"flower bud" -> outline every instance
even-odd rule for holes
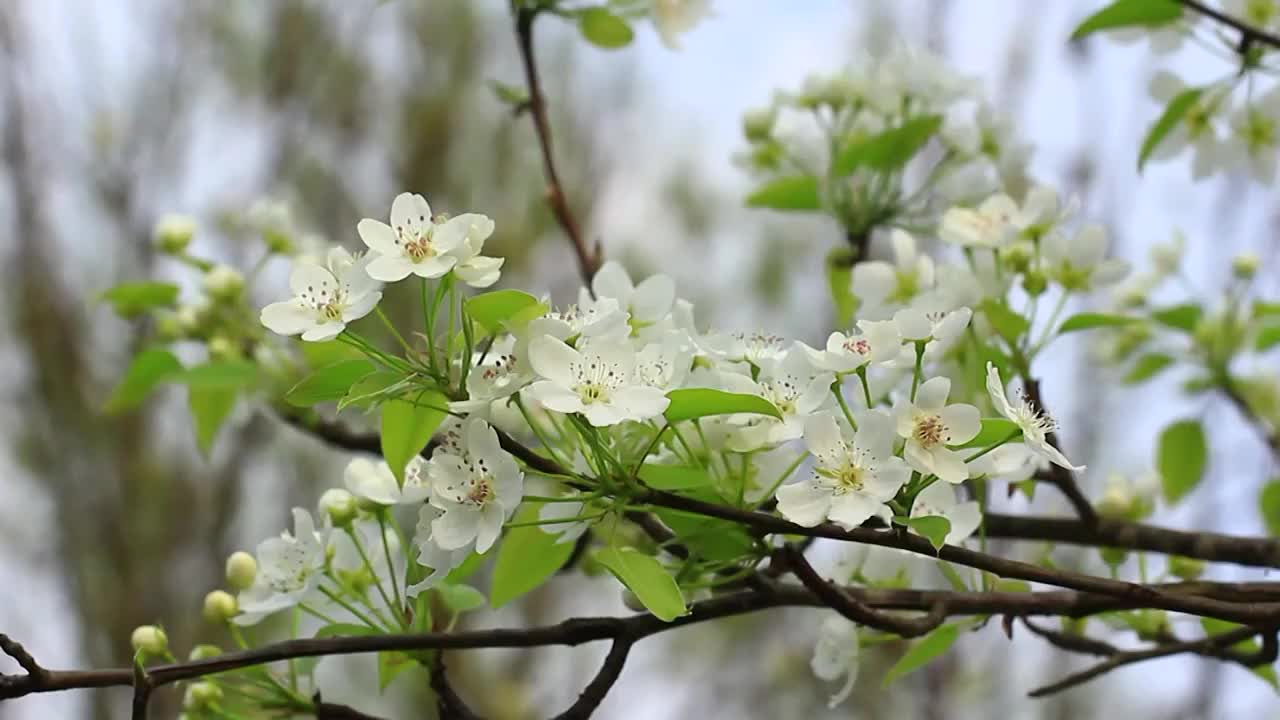
[[[1104,547],[1099,549],[1100,556],[1104,563],[1113,568],[1117,567],[1125,562],[1128,555],[1128,551],[1118,548]]]
[[[1120,484],[1113,484],[1106,488],[1103,498],[1097,504],[1096,509],[1099,515],[1105,518],[1122,520],[1129,518],[1133,511],[1136,499],[1133,494]]]
[[[744,134],[748,141],[755,142],[761,142],[769,139],[772,133],[776,119],[776,110],[772,107],[748,110],[743,117],[743,126]]]
[[[206,292],[212,297],[223,300],[234,300],[239,297],[245,287],[245,279],[242,273],[234,268],[227,265],[220,264],[208,271],[204,277],[203,286]]]
[[[263,230],[262,237],[267,248],[270,253],[289,256],[296,252],[296,247],[291,237],[287,233],[275,228],[268,228]]]
[[[1028,295],[1034,297],[1044,292],[1047,288],[1047,279],[1044,273],[1038,270],[1029,270],[1023,275],[1022,284],[1024,289]]]
[[[1242,280],[1248,280],[1253,278],[1256,274],[1260,265],[1260,259],[1255,253],[1243,253],[1236,256],[1232,259],[1232,271],[1234,276]]]
[[[228,557],[225,568],[226,578],[231,588],[238,591],[247,589],[253,585],[257,570],[257,563],[254,557],[247,552],[237,551]]]
[[[189,245],[196,230],[195,221],[190,217],[185,215],[169,214],[161,217],[154,227],[153,234],[153,239],[157,247],[163,252],[167,254],[177,255],[183,253]]]
[[[204,708],[222,699],[222,689],[208,680],[194,683],[188,687],[184,695],[184,709],[197,709]]]
[[[207,594],[204,600],[203,615],[206,620],[212,623],[222,623],[238,614],[238,606],[235,597],[223,590],[216,590]]]
[[[134,650],[150,656],[163,656],[168,650],[168,643],[167,636],[161,628],[153,625],[145,625],[135,628],[131,635],[131,644]]]
[[[176,313],[161,313],[156,316],[155,324],[155,328],[158,338],[164,342],[172,342],[183,338],[185,333],[183,324],[179,319]]]
[[[229,360],[240,359],[240,350],[237,344],[233,340],[221,335],[216,335],[208,341],[207,348],[211,359],[220,361]]]
[[[327,515],[335,527],[346,527],[354,520],[358,512],[358,502],[352,494],[346,490],[338,488],[332,488],[324,492],[319,499],[319,508],[322,513]]]
[[[221,655],[223,652],[221,648],[215,645],[209,644],[201,644],[193,647],[189,655],[189,660],[194,661],[207,659]]]
[[[1025,272],[1029,268],[1035,253],[1033,245],[1026,241],[1017,241],[999,250],[999,256],[1002,262],[1014,272]]]
[[[1188,581],[1196,580],[1200,578],[1205,568],[1205,562],[1201,560],[1180,556],[1171,556],[1169,563],[1169,572],[1175,576]]]

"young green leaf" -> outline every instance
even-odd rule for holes
[[[846,175],[861,167],[883,172],[891,172],[901,169],[940,129],[942,121],[941,115],[924,115],[910,118],[901,125],[869,137],[858,138],[841,149],[833,164],[833,173],[838,176]]]
[[[515,330],[547,312],[548,307],[532,295],[518,290],[504,289],[481,294],[468,299],[465,304],[466,313],[489,334],[496,334],[505,330]]]
[[[1181,420],[1167,426],[1158,439],[1156,465],[1162,480],[1163,494],[1168,502],[1175,503],[1194,489],[1203,477],[1207,462],[1207,446],[1202,426],[1197,420]]]
[[[822,207],[817,179],[809,175],[796,175],[780,177],[769,181],[754,190],[746,199],[746,204],[750,207],[759,207],[780,210],[797,210],[801,211],[818,210]]]
[[[1121,326],[1136,322],[1141,322],[1140,318],[1099,313],[1081,313],[1072,316],[1063,322],[1058,331],[1061,334],[1099,327],[1110,327]]]
[[[99,299],[110,303],[117,314],[125,318],[132,318],[152,309],[174,306],[179,294],[179,287],[175,284],[159,282],[138,282],[118,285],[102,293]]]
[[[685,420],[715,415],[745,413],[768,415],[778,419],[782,418],[781,412],[770,402],[758,396],[742,393],[734,393],[706,388],[675,389],[666,394],[670,402],[664,415],[669,422],[673,423]]]
[[[1124,378],[1125,384],[1134,384],[1143,382],[1153,377],[1172,365],[1176,361],[1171,356],[1161,353],[1149,353],[1140,357]]]
[[[959,635],[959,626],[949,623],[934,630],[915,643],[886,674],[882,683],[882,688],[886,688],[896,680],[922,667],[943,654],[955,643]]]
[[[470,585],[462,584],[443,584],[436,587],[442,601],[453,613],[458,614],[467,612],[485,606],[485,597],[480,591]]]
[[[242,360],[228,360],[224,361],[212,361],[191,367],[181,374],[175,376],[175,380],[192,388],[237,390],[249,388],[255,384],[259,377],[259,368],[254,362]]]
[[[1163,325],[1189,333],[1194,331],[1202,315],[1202,309],[1199,305],[1188,303],[1168,307],[1152,311],[1150,316]]]
[[[1070,39],[1077,40],[1097,31],[1136,26],[1154,27],[1174,21],[1181,17],[1182,9],[1177,0],[1118,0],[1089,16],[1071,34]]]
[[[162,348],[150,348],[142,351],[133,358],[123,378],[113,390],[104,407],[106,413],[118,413],[135,408],[159,385],[183,372],[182,363],[169,351]]]
[[[731,522],[690,513],[663,509],[655,511],[663,523],[668,526],[695,555],[711,560],[726,562],[741,558],[753,550],[753,540],[741,526]],[[689,496],[706,501],[723,501],[710,492],[689,492]]]
[[[237,389],[230,387],[196,385],[189,388],[189,407],[193,418],[198,449],[207,456],[219,430],[235,405],[237,398]]]
[[[981,304],[981,309],[993,327],[999,335],[1011,344],[1015,343],[1020,337],[1030,329],[1030,322],[1021,315],[1015,312],[1003,301],[986,300]]]
[[[925,516],[913,518],[902,516],[896,516],[894,521],[906,526],[927,539],[935,550],[940,550],[945,543],[945,539],[951,530],[951,522],[944,516]]]
[[[609,547],[596,552],[595,559],[617,577],[640,601],[655,617],[668,622],[686,613],[687,609],[677,584],[657,560],[632,548]]]
[[[415,666],[416,662],[406,653],[398,651],[378,652],[378,670],[379,692],[384,691],[389,684],[402,672]]]
[[[584,38],[596,46],[607,49],[615,49],[624,47],[632,42],[634,33],[629,24],[622,18],[601,7],[589,7],[580,12],[578,20],[579,28]]]
[[[557,543],[558,536],[546,531],[557,529],[555,525],[545,529],[541,526],[524,526],[508,529],[503,542],[499,545],[490,588],[490,605],[496,609],[539,586],[561,568],[573,552],[574,542]],[[537,521],[542,503],[524,502],[511,521],[518,523]]]
[[[1280,476],[1269,481],[1262,489],[1259,496],[1259,510],[1269,534],[1280,538]]]
[[[959,447],[966,448],[984,448],[1006,440],[1016,440],[1021,431],[1018,425],[1012,421],[1005,418],[982,418],[980,431],[974,438]]]
[[[1259,352],[1264,352],[1280,344],[1280,324],[1275,324],[1263,328],[1258,334],[1255,343],[1255,349]]]
[[[366,360],[346,360],[321,368],[299,382],[285,394],[285,402],[297,407],[309,407],[320,403],[337,401],[343,399],[354,384],[375,371],[373,364]]]
[[[638,477],[649,487],[658,490],[673,491],[705,487],[712,482],[707,470],[698,467],[653,463],[648,463],[641,466]]]
[[[376,404],[376,400],[395,394],[407,387],[410,381],[407,375],[400,372],[388,370],[383,370],[366,375],[350,386],[345,395],[338,401],[337,408],[340,411],[352,405],[363,407],[369,407]]]
[[[399,483],[403,484],[403,471],[409,460],[422,451],[446,416],[447,400],[443,394],[434,390],[427,390],[416,394],[390,400],[381,405],[381,447],[385,459]]]
[[[1202,628],[1207,636],[1214,636],[1235,630],[1244,626],[1214,618],[1201,618]],[[1252,672],[1276,689],[1280,689],[1280,685],[1274,667],[1267,662],[1250,668]],[[1243,655],[1254,654],[1258,652],[1260,648],[1256,639],[1247,639],[1231,645],[1231,648]]]
[[[1148,131],[1141,146],[1138,158],[1138,171],[1142,170],[1146,162],[1162,141],[1183,119],[1194,106],[1199,99],[1203,91],[1199,88],[1190,88],[1179,93],[1170,100],[1161,114]]]
[[[351,623],[332,623],[320,627],[315,633],[313,637],[320,638],[354,636],[366,636],[378,634],[378,630],[367,626]]]

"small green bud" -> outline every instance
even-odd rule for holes
[[[293,255],[296,251],[295,245],[291,237],[287,234],[277,229],[271,228],[263,229],[262,238],[267,248],[270,253],[289,256]]]
[[[189,710],[207,707],[221,700],[223,694],[221,688],[208,680],[194,683],[188,687],[184,696],[184,708]]]
[[[254,557],[247,552],[237,551],[228,557],[225,568],[225,576],[231,588],[238,591],[247,589],[253,585],[257,571],[257,563]]]
[[[215,645],[209,644],[201,644],[193,647],[189,655],[189,660],[194,661],[202,660],[220,656],[223,652],[221,648]]]
[[[131,635],[131,644],[134,650],[149,656],[164,656],[168,650],[168,641],[166,633],[159,627],[152,625],[145,625],[135,628]]]
[[[188,247],[196,230],[195,221],[190,217],[185,215],[169,214],[161,217],[154,227],[153,234],[153,240],[158,249],[167,254],[176,255],[182,254]]]
[[[1097,513],[1104,518],[1121,520],[1128,519],[1132,513],[1136,499],[1133,494],[1124,487],[1117,484],[1113,484],[1106,488],[1103,497],[1096,505]]]
[[[1104,563],[1113,568],[1117,567],[1125,562],[1129,551],[1117,548],[1104,547],[1099,549],[1100,556]]]
[[[332,488],[324,492],[319,499],[319,508],[321,512],[327,515],[335,527],[346,527],[355,519],[358,513],[358,501],[349,491],[339,488]]]
[[[776,110],[772,107],[748,110],[743,117],[743,128],[745,137],[751,142],[761,142],[770,140],[776,120]]]
[[[1232,271],[1234,276],[1242,280],[1248,280],[1253,278],[1256,274],[1260,265],[1260,259],[1256,254],[1250,253],[1243,253],[1236,256],[1232,259]]]
[[[212,623],[222,623],[234,617],[238,612],[238,605],[235,597],[223,590],[215,590],[206,595],[203,606],[203,615],[206,620]]]
[[[1003,264],[1015,273],[1027,271],[1034,256],[1034,248],[1029,242],[1021,241],[1006,246],[999,251],[999,256]]]
[[[1040,270],[1028,270],[1023,276],[1022,283],[1024,290],[1031,296],[1037,296],[1042,293],[1047,289],[1047,278]]]
[[[207,348],[211,359],[220,361],[239,359],[241,355],[239,346],[232,340],[224,336],[216,335],[208,341]]]
[[[181,339],[184,335],[184,328],[176,313],[161,313],[156,315],[156,332],[159,339],[165,342],[171,342]]]
[[[233,301],[239,298],[245,287],[245,279],[242,273],[236,269],[227,265],[217,265],[205,274],[203,282],[204,289],[211,297],[222,300]]]
[[[1200,578],[1203,573],[1205,568],[1205,564],[1202,560],[1179,556],[1171,556],[1169,563],[1169,570],[1171,574],[1184,580],[1192,581]]]

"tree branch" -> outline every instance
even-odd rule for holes
[[[917,618],[901,618],[878,611],[864,604],[859,599],[819,576],[800,550],[785,548],[776,552],[775,557],[782,562],[799,578],[803,585],[827,605],[852,622],[879,630],[899,635],[905,638],[911,638],[926,634],[941,625],[947,618],[947,603],[941,599],[934,602],[927,615]]]
[[[1254,43],[1259,42],[1280,50],[1280,36],[1269,32],[1264,29],[1253,26],[1241,20],[1224,13],[1197,0],[1178,0],[1183,6],[1215,21],[1239,31],[1242,35],[1241,45],[1245,48]]]
[[[430,665],[430,686],[437,696],[437,703],[438,717],[453,720],[482,720],[479,715],[475,714],[465,703],[448,682],[444,661],[443,652],[438,652],[434,660]]]
[[[556,716],[553,720],[585,720],[591,716],[617,681],[623,669],[633,641],[630,637],[623,635],[614,639],[609,652],[596,675],[580,695],[577,701],[564,712]]]
[[[547,185],[546,193],[547,201],[554,215],[568,237],[575,251],[580,274],[586,287],[590,288],[591,280],[601,264],[602,252],[597,242],[595,249],[589,248],[578,222],[568,204],[554,161],[552,134],[533,47],[533,26],[539,12],[539,8],[521,8],[516,11],[516,32],[529,98],[527,106],[532,119],[540,148]]]

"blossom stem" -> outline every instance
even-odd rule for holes
[[[864,399],[867,409],[871,409],[873,406],[867,374],[867,370],[864,364],[855,371],[860,380]]]
[[[320,620],[329,624],[338,624],[335,619],[305,603],[300,603],[298,608],[304,612]]]
[[[319,590],[328,598],[345,609],[370,628],[388,631],[392,631],[392,629],[374,621],[332,590],[320,585]]]
[[[1017,429],[1009,434],[1003,439],[991,445],[985,447],[975,454],[965,459],[966,464],[991,452],[1001,446],[1008,443],[1022,434],[1021,429]]]
[[[802,452],[796,458],[771,485],[765,493],[748,509],[756,510],[770,500],[775,494],[778,488],[790,477],[809,454],[808,452]]]
[[[402,335],[390,321],[381,307],[375,306],[374,310],[379,319],[406,352],[411,354],[412,350],[411,347]]]
[[[521,500],[528,501],[546,503],[558,503],[583,502],[596,499],[603,496],[604,492],[595,492],[590,494],[563,496],[547,496],[524,494]]]
[[[429,291],[427,278],[422,278],[420,286],[420,301],[424,319],[425,332],[428,349],[428,367],[434,374],[436,370],[434,327],[435,314]]]
[[[528,411],[519,393],[512,396],[515,403],[523,418],[539,441],[557,463],[563,467],[570,467],[558,454],[554,447],[547,438],[539,424],[537,423]]]
[[[392,616],[398,620],[400,616],[396,606],[386,592],[371,561],[370,560],[365,549],[353,527],[349,525],[345,528],[346,534],[350,537],[363,563],[370,573],[373,579],[373,583],[383,601],[392,612]]]
[[[831,384],[830,389],[837,401],[845,418],[848,422],[854,431],[858,431],[858,426],[841,391],[839,378]]]
[[[915,341],[915,360],[910,398],[911,402],[915,402],[919,383],[921,379],[924,352],[928,341]]]
[[[389,544],[386,537],[387,528],[385,510],[377,514],[380,531],[380,538],[393,588],[393,593],[396,603],[393,614],[398,621],[403,621],[405,603],[401,594]]]
[[[658,444],[662,437],[671,426],[670,422],[667,422],[656,434],[640,456],[633,471],[629,475],[630,478],[637,478],[646,458],[650,455]]]
[[[513,528],[582,522],[599,519],[609,515],[607,511],[593,514],[574,516],[574,517],[504,523],[503,528]]]

